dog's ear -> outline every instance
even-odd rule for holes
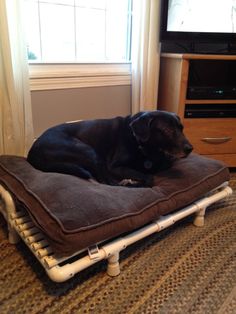
[[[142,115],[138,117],[130,123],[130,126],[134,135],[138,141],[145,142],[149,139],[150,133],[150,125],[154,117],[149,114],[151,113],[143,113]]]

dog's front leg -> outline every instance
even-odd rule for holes
[[[99,161],[96,165],[95,175],[94,176],[98,182],[105,184],[116,186],[118,186],[120,180],[116,178],[113,173],[109,170],[105,162]]]
[[[129,168],[124,166],[116,166],[118,167],[113,167],[111,170],[112,174],[118,178],[120,178],[119,185],[134,187],[152,187],[154,182],[154,179],[152,175],[145,174],[134,169]]]
[[[122,179],[119,183],[120,186],[131,187],[142,187],[147,185],[145,184],[143,184],[139,181],[131,179]]]

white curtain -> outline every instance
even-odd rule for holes
[[[159,43],[159,29],[160,7],[160,0],[133,0],[133,20],[132,43],[132,114],[142,110],[157,110],[158,83],[159,73],[160,50]]]
[[[0,154],[11,154],[25,156],[33,140],[33,132],[31,106],[31,99],[29,85],[28,69],[26,47],[23,40],[23,34],[21,20],[21,7],[22,1],[16,0],[0,0]]]

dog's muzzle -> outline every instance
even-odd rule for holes
[[[186,157],[192,152],[193,148],[194,147],[190,144],[186,144],[184,147],[184,150],[183,148]]]
[[[168,160],[172,162],[178,159],[185,158],[192,152],[193,148],[194,147],[190,144],[186,144],[185,146],[184,144],[183,150],[175,153],[167,152],[169,151],[161,150],[161,151],[165,156]]]

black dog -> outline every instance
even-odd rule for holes
[[[118,117],[111,119],[102,119],[67,123],[50,128],[37,139],[30,150],[27,159],[35,168],[48,172],[56,172],[73,175],[86,179],[94,179],[99,182],[112,185],[145,186],[152,186],[153,182],[153,174],[160,170],[167,168],[177,159],[185,157],[193,150],[192,146],[183,134],[183,127],[177,114],[157,110],[152,112],[141,112],[133,116],[122,117]]]

